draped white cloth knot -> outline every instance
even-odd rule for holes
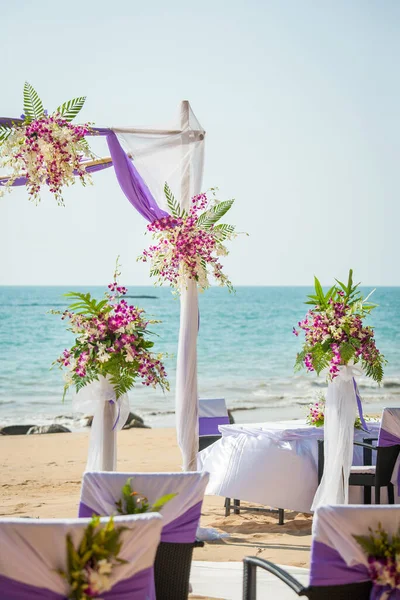
[[[129,400],[126,394],[117,399],[114,389],[107,378],[100,375],[99,379],[87,385],[74,395],[72,403],[74,411],[93,415],[86,471],[114,471],[116,467],[117,454],[116,441],[116,432],[121,430],[129,415]]]
[[[359,376],[362,372],[358,366],[350,364],[339,366],[339,372],[333,381],[329,381],[325,407],[324,436],[324,470],[322,479],[313,501],[312,510],[324,504],[348,504],[348,483],[353,455],[354,425],[357,412],[357,406],[356,389],[354,384],[355,378]]]

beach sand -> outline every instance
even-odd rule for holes
[[[19,436],[0,436],[0,516],[55,518],[76,517],[80,493],[81,479],[85,467],[89,434],[84,433]],[[229,534],[228,538],[208,543],[194,551],[194,559],[202,561],[241,561],[244,556],[255,555],[282,564],[303,567],[309,567],[311,535],[311,516],[289,511],[285,512],[285,526],[279,526],[276,515],[246,513],[224,517],[224,499],[216,496],[205,496],[200,524],[205,527],[214,527]],[[180,471],[181,460],[174,429],[131,429],[118,433],[118,471],[136,472]]]

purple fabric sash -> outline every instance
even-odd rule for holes
[[[400,445],[400,438],[388,432],[381,427],[379,432],[378,441],[378,447],[388,447],[398,445]],[[399,467],[397,477],[397,481],[398,495],[400,495],[400,465]]]
[[[361,423],[363,429],[368,432],[370,430],[369,429],[365,421],[363,414],[362,404],[361,399],[356,381],[354,377],[353,378],[353,382],[355,394],[356,397],[358,410]]]
[[[360,564],[350,567],[345,562],[337,551],[323,543],[313,540],[311,554],[310,577],[310,585],[314,586],[325,586],[347,584],[370,580],[368,570],[365,566]]]
[[[220,435],[218,427],[220,425],[229,425],[229,416],[222,416],[218,417],[199,417],[199,436],[212,435]]]
[[[101,597],[105,600],[145,600],[155,600],[155,593],[153,567],[150,567],[126,579],[119,582],[108,592],[102,593]],[[0,575],[0,594],[1,600],[68,600],[64,596],[45,588],[38,587],[23,583],[7,577]]]
[[[200,502],[190,508],[184,513],[163,527],[161,535],[161,542],[180,543],[191,543],[195,541],[196,536],[196,532],[200,518],[202,502],[201,500]],[[91,517],[98,514],[95,511],[82,502],[79,505],[78,517],[80,518]]]

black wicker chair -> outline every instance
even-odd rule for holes
[[[369,581],[351,584],[332,586],[313,586],[305,587],[291,575],[276,565],[266,560],[255,557],[245,557],[243,560],[244,565],[243,580],[243,600],[257,600],[256,583],[256,569],[259,567],[269,572],[277,577],[287,585],[299,596],[303,596],[312,600],[369,600],[372,583]]]
[[[371,489],[375,488],[375,504],[380,504],[380,493],[381,487],[386,487],[388,495],[388,504],[394,504],[394,487],[391,481],[394,469],[400,450],[400,445],[385,447],[373,446],[371,443],[378,440],[375,438],[367,438],[362,442],[354,442],[354,445],[363,447],[363,459],[364,467],[371,467],[368,470],[363,472],[363,467],[352,467],[349,479],[349,485],[364,487],[364,504],[371,504]],[[324,444],[323,440],[318,440],[318,483],[322,478],[324,466]],[[372,452],[376,452],[376,467],[372,467]]]
[[[189,593],[189,582],[193,551],[194,547],[203,547],[205,542],[196,541],[193,543],[182,543],[160,542],[157,551],[154,566],[154,571],[156,594],[157,600],[187,600]]]

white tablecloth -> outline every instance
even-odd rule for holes
[[[317,440],[323,438],[323,428],[310,427],[300,420],[252,424],[219,426],[223,437],[218,441],[198,454],[198,469],[210,472],[210,479],[206,494],[223,496],[261,504],[266,506],[291,509],[301,512],[310,512],[313,498],[317,488]],[[370,433],[355,429],[355,440],[360,441],[368,437],[378,437],[379,423],[368,423]],[[350,503],[363,503],[362,488],[351,486],[350,491]],[[363,448],[355,446],[353,464],[362,465]],[[386,502],[386,489],[382,489],[382,502]]]

